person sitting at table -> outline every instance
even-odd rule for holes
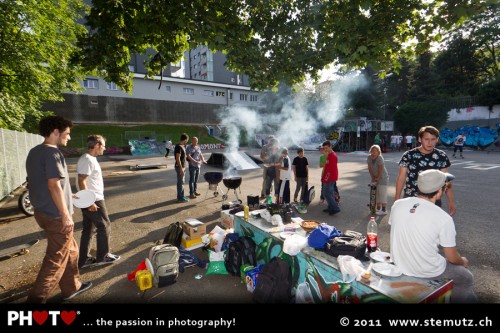
[[[453,280],[454,286],[450,301],[454,303],[470,303],[477,302],[477,298],[473,290],[473,275],[467,268],[469,263],[466,257],[462,257],[459,253],[456,246],[456,232],[453,218],[446,212],[434,203],[441,198],[453,176],[436,169],[431,169],[419,173],[417,181],[418,197],[410,197],[398,200],[393,204],[388,222],[391,226],[390,239],[391,256],[398,268],[403,274],[420,278],[429,278],[436,279],[447,278]],[[444,257],[439,253],[439,246],[443,249]]]

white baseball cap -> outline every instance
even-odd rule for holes
[[[432,170],[427,170],[422,172],[418,175],[417,184],[419,191],[426,194],[436,192],[440,188],[445,185],[445,183],[454,179],[456,177],[451,174],[447,173],[443,173],[442,171],[434,169],[430,169]]]

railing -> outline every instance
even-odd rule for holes
[[[0,128],[0,200],[9,194],[15,189],[21,185],[26,181],[26,171],[25,164],[27,155],[31,148],[43,142],[43,137],[35,134],[14,131]]]

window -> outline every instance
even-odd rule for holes
[[[106,89],[111,90],[119,90],[116,84],[117,83],[111,82],[106,82]]]
[[[171,93],[171,86],[167,85],[166,87],[165,85],[165,91],[169,93]]]
[[[83,82],[84,87],[88,89],[99,89],[98,79],[85,79]]]
[[[216,91],[216,96],[219,97],[224,97],[225,96],[225,92],[221,91]]]
[[[257,102],[258,98],[258,96],[256,95],[250,95],[250,101],[253,102]]]
[[[192,88],[183,88],[183,90],[184,94],[193,95],[194,95],[194,89]]]
[[[233,94],[231,91],[229,94],[229,99],[232,100],[233,98]]]
[[[240,94],[240,101],[247,101],[248,95],[246,94]]]
[[[210,90],[204,90],[204,95],[207,96],[213,97],[214,95],[214,91]]]

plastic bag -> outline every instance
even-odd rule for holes
[[[224,259],[225,251],[219,252],[215,252],[211,250],[208,250],[209,255],[209,259],[208,268],[206,274],[206,275],[217,274],[229,274],[225,266]]]
[[[289,255],[294,256],[298,254],[303,248],[307,246],[307,238],[297,234],[293,234],[285,239],[283,247],[283,252]]]
[[[359,281],[366,270],[362,264],[361,261],[351,256],[345,255],[339,255],[337,258],[338,263],[343,276],[343,282],[350,283],[355,280]]]

